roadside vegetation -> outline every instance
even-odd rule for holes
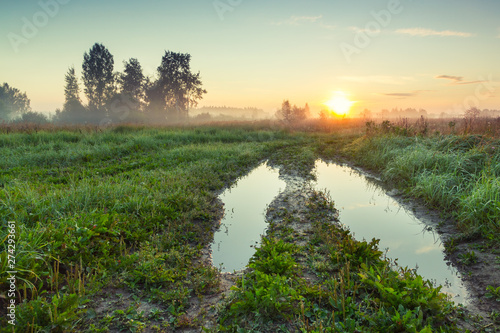
[[[487,135],[438,134],[434,131],[414,133],[389,123],[369,124],[345,119],[321,123],[307,123],[292,129],[267,123],[253,124],[244,123],[189,127],[156,128],[139,126],[91,127],[70,127],[7,125],[0,128],[0,308],[6,309],[8,284],[8,221],[14,221],[16,228],[16,332],[38,332],[179,331],[202,327],[210,313],[189,314],[194,299],[200,302],[221,291],[220,272],[203,259],[202,250],[209,245],[222,210],[217,194],[265,160],[282,167],[282,172],[308,177],[317,157],[346,158],[365,167],[376,170],[411,196],[417,197],[455,217],[464,236],[483,239],[483,252],[499,250],[498,225],[500,218],[499,194],[500,154],[497,139]],[[261,331],[272,321],[274,331],[335,332],[369,331],[406,332],[457,332],[457,321],[467,319],[462,309],[454,305],[430,283],[406,269],[393,270],[381,256],[376,242],[358,242],[332,218],[335,208],[326,194],[314,192],[307,197],[302,214],[313,228],[302,243],[296,243],[287,224],[297,218],[291,211],[275,212],[270,229],[242,278],[237,281],[231,296],[213,308],[218,321],[206,330]],[[3,311],[0,320],[1,331],[11,332]],[[487,290],[491,298],[496,300],[499,286],[495,285]]]
[[[217,193],[255,166],[266,156],[268,147],[300,140],[301,135],[285,138],[283,134],[241,129],[228,130],[211,128],[187,130],[156,130],[128,127],[118,127],[102,133],[83,133],[63,131],[51,133],[12,133],[1,137],[1,179],[0,206],[2,221],[1,281],[3,295],[7,286],[7,221],[15,221],[17,235],[16,250],[18,331],[47,329],[72,331],[97,314],[88,305],[88,295],[112,286],[137,292],[137,297],[168,305],[162,313],[163,321],[174,326],[185,308],[189,297],[212,291],[217,287],[217,273],[214,267],[194,263],[200,254],[200,249],[210,241],[212,227],[219,212]],[[140,316],[133,319],[113,314],[110,327],[125,328],[141,324]],[[94,326],[102,327],[98,320]]]
[[[415,135],[386,121],[378,126],[368,126],[367,134],[342,148],[342,154],[350,160],[380,173],[385,181],[395,184],[410,196],[420,198],[428,205],[450,214],[458,223],[458,228],[468,237],[481,237],[488,240],[485,245],[499,248],[500,244],[500,140],[487,135],[476,134],[466,135],[443,135],[436,133],[429,135]]]

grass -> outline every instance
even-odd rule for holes
[[[384,180],[394,183],[411,196],[420,198],[430,205],[448,213],[458,222],[458,226],[464,233],[477,234],[492,241],[495,246],[499,246],[500,214],[500,162],[499,140],[487,136],[477,135],[459,136],[455,135],[411,136],[396,134],[392,132],[369,135],[360,138],[343,148],[342,154],[357,163],[381,173]]]
[[[492,242],[498,241],[499,154],[496,141],[482,136],[408,136],[392,133],[360,135],[359,123],[338,121],[324,124],[311,124],[292,130],[264,123],[162,128],[135,126],[121,126],[104,129],[81,127],[59,129],[52,127],[2,127],[0,138],[0,285],[0,308],[7,308],[8,276],[8,221],[15,221],[16,315],[18,332],[102,332],[117,330],[138,332],[147,329],[160,332],[202,325],[187,314],[193,300],[219,292],[219,271],[202,262],[202,249],[212,241],[213,226],[222,211],[216,195],[265,159],[282,167],[282,171],[311,177],[310,170],[319,156],[346,156],[363,165],[379,170],[387,180],[397,183],[411,194],[455,215],[464,231],[478,231]],[[408,271],[394,272],[380,259],[376,243],[357,242],[347,233],[326,222],[320,212],[331,210],[331,201],[318,195],[310,201],[309,220],[314,224],[314,235],[305,246],[290,246],[290,231],[270,233],[250,263],[251,272],[238,283],[232,300],[220,316],[219,328],[234,331],[240,326],[252,329],[274,320],[284,329],[293,327],[303,331],[327,331],[326,326],[338,331],[351,331],[355,329],[423,331],[445,324],[443,331],[452,330],[454,324],[442,317],[455,311],[442,295],[422,279]],[[304,270],[313,270],[320,279],[313,285],[301,275]],[[0,318],[0,331],[11,331],[3,314]],[[116,299],[115,290],[123,291],[128,296]],[[300,261],[303,256],[309,258],[309,267]],[[109,309],[101,305],[107,302],[115,304]]]
[[[19,305],[18,329],[37,330],[47,327],[48,319],[53,330],[75,330],[79,322],[63,317],[51,317],[57,306],[70,309],[74,316],[82,318],[87,295],[108,286],[120,286],[143,292],[154,301],[177,304],[172,311],[174,318],[186,308],[188,298],[193,294],[202,294],[217,287],[214,277],[214,269],[194,264],[201,247],[210,241],[212,224],[218,215],[216,200],[217,193],[264,159],[273,145],[280,146],[283,134],[266,131],[229,130],[208,128],[189,130],[161,130],[137,128],[117,128],[101,133],[49,132],[29,133],[11,133],[0,137],[2,181],[0,195],[2,226],[0,238],[6,246],[7,221],[15,221],[17,226],[16,263],[19,293],[16,298]],[[2,285],[6,286],[7,268],[2,264]],[[287,143],[302,140],[299,135],[286,139]]]

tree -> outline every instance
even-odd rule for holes
[[[478,108],[474,107],[473,107],[466,110],[464,115],[465,127],[464,131],[467,133],[472,130],[473,130],[474,124],[481,113],[481,112]]]
[[[67,72],[65,76],[65,89],[64,87],[65,102],[62,110],[56,110],[56,113],[53,119],[54,122],[63,123],[88,123],[91,119],[89,111],[84,107],[81,101],[80,96],[80,89],[77,77],[75,71],[74,67],[70,67]]]
[[[150,108],[165,112],[168,118],[172,120],[178,120],[187,118],[190,107],[196,106],[198,102],[207,91],[202,88],[202,84],[199,72],[195,74],[191,72],[190,65],[191,55],[166,51],[157,70],[158,74],[158,79],[148,87],[148,100],[150,104]]]
[[[166,121],[165,108],[165,98],[157,81],[152,81],[147,77],[145,85],[146,102],[147,106],[147,116],[150,121]]]
[[[40,125],[49,123],[49,118],[44,114],[38,112],[28,111],[24,113],[23,113],[21,117],[13,121],[16,123],[28,123]]]
[[[292,123],[302,121],[307,118],[309,112],[309,108],[308,104],[303,108],[298,107],[295,105],[292,106],[289,100],[284,100],[280,109],[278,109],[276,113],[276,117],[281,120],[288,123]]]
[[[14,113],[18,113],[22,114],[31,110],[30,101],[25,93],[21,93],[20,90],[9,86],[7,83],[3,83],[0,87],[0,120],[10,120]]]
[[[125,70],[124,68],[124,73],[120,74],[119,82],[120,84],[121,93],[126,95],[136,102],[143,103],[145,96],[145,86],[146,80],[141,66],[138,60],[132,57],[128,62],[124,62]]]
[[[304,112],[305,118],[309,117],[310,115],[310,108],[307,102],[305,105]]]
[[[76,106],[81,106],[81,100],[79,94],[80,94],[80,90],[77,77],[76,76],[74,67],[70,67],[65,77],[65,86],[64,90],[65,98],[64,110],[69,110]]]
[[[292,121],[293,116],[292,113],[292,107],[289,101],[290,100],[284,100],[282,104],[281,109],[278,109],[276,113],[276,117],[281,120],[288,122]]]
[[[114,64],[113,56],[104,45],[97,43],[90,49],[89,53],[84,53],[84,60],[82,65],[83,73],[83,82],[85,87],[84,91],[89,101],[89,108],[93,110],[98,109],[102,109],[105,104],[115,93],[115,76],[113,72]]]

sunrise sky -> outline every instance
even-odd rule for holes
[[[430,112],[461,112],[468,106],[500,110],[500,0],[383,0],[343,0],[266,0],[147,0],[141,1],[103,0],[5,0],[0,3],[0,84],[4,81],[28,94],[34,111],[52,112],[63,105],[64,76],[69,67],[74,65],[80,78],[83,55],[96,42],[103,43],[114,56],[116,70],[123,70],[123,61],[133,57],[139,60],[147,75],[153,75],[165,50],[192,54],[192,70],[201,72],[204,87],[209,91],[199,105],[256,107],[271,111],[279,107],[284,98],[301,105],[307,102],[315,113],[337,92],[341,92],[354,102],[353,110],[369,109],[375,112],[385,109],[413,107],[426,109]]]

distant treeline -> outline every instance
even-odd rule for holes
[[[354,115],[359,117],[368,119],[371,118],[392,119],[407,118],[443,118],[462,117],[467,115],[472,110],[476,117],[491,118],[495,118],[500,117],[500,110],[494,110],[486,109],[480,110],[476,108],[471,108],[467,110],[462,114],[450,113],[443,112],[439,113],[429,113],[424,109],[408,108],[404,109],[400,108],[394,108],[390,110],[384,109],[379,112],[373,112],[368,109],[362,111]]]
[[[200,108],[192,109],[190,113],[191,116],[198,120],[224,120],[247,119],[253,119],[251,120],[268,118],[270,116],[262,109],[254,107],[247,107],[243,108],[223,106],[205,106]]]
[[[500,110],[495,110],[483,109],[485,110],[480,110],[479,117],[483,117],[496,118],[500,117]]]
[[[405,108],[407,109],[397,108],[393,108],[392,110],[384,109],[379,112],[373,112],[369,109],[365,109],[359,113],[359,116],[365,118],[370,118],[375,117],[387,119],[394,118],[414,118],[427,117],[428,113],[425,109]]]

